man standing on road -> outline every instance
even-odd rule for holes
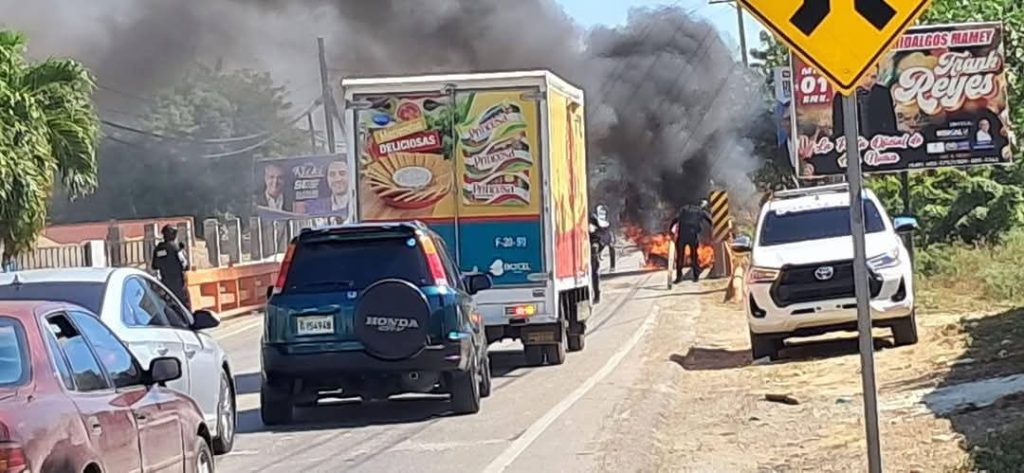
[[[591,250],[591,261],[592,283],[593,303],[596,304],[600,303],[600,256],[602,249],[602,228],[601,223],[598,219],[596,213],[590,215],[589,220],[589,235]],[[608,226],[606,220],[605,223],[605,230]]]
[[[158,271],[161,282],[191,311],[190,300],[185,282],[185,272],[189,270],[188,260],[184,251],[184,244],[177,241],[177,229],[170,225],[165,225],[161,230],[163,241],[154,250],[152,261],[152,269]]]
[[[616,265],[616,257],[614,245],[614,237],[613,232],[607,217],[607,208],[604,204],[596,206],[594,213],[590,216],[591,224],[596,226],[596,230],[599,246],[597,251],[598,255],[598,262],[606,247],[609,251],[610,263],[610,271],[614,273]]]
[[[672,225],[677,227],[676,240],[676,274],[675,285],[683,282],[683,268],[685,260],[686,250],[689,249],[692,280],[697,283],[701,270],[698,257],[699,239],[704,223],[711,224],[711,218],[707,208],[707,202],[702,200],[701,204],[687,204],[682,207]]]

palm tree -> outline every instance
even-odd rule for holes
[[[91,193],[95,189],[97,172],[96,153],[99,131],[99,123],[92,100],[95,84],[88,70],[78,62],[68,59],[53,59],[31,64],[25,58],[25,37],[18,32],[0,31],[0,251],[4,261],[32,246],[46,223],[47,205],[58,177],[71,198]]]

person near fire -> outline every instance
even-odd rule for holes
[[[600,289],[600,255],[606,241],[610,246],[611,229],[606,217],[606,209],[602,214],[598,211],[605,206],[599,205],[595,211],[589,217],[589,233],[591,249],[591,265],[592,281],[593,303],[600,303],[601,294]]]
[[[600,245],[598,251],[598,261],[600,261],[600,257],[605,249],[608,249],[610,261],[610,271],[614,273],[616,266],[616,253],[613,245],[614,241],[614,237],[612,228],[608,220],[608,210],[605,205],[601,204],[596,206],[594,211],[591,215],[590,220],[592,225],[596,225]]]
[[[675,284],[683,282],[683,270],[687,249],[689,250],[692,281],[698,282],[701,271],[698,254],[700,236],[704,224],[711,225],[711,218],[706,200],[702,200],[699,204],[695,203],[689,203],[681,207],[677,216],[672,222],[672,227],[676,228],[675,240],[676,248],[676,273]]]
[[[155,247],[152,262],[152,269],[158,271],[161,282],[191,311],[191,306],[184,273],[189,270],[188,258],[184,250],[184,244],[177,241],[178,230],[169,224],[160,229],[164,240]]]

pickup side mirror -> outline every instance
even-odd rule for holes
[[[220,321],[211,311],[203,309],[194,312],[193,316],[194,320],[192,325],[192,329],[197,331],[215,328],[220,325]]]
[[[908,233],[916,231],[919,227],[917,219],[913,217],[901,216],[903,217],[896,217],[894,220],[894,228],[897,233]]]
[[[164,385],[168,382],[181,378],[182,374],[180,361],[176,358],[170,357],[162,357],[153,359],[145,375],[146,383],[147,386],[160,385]]]
[[[493,287],[493,282],[489,274],[481,274],[472,274],[464,276],[464,283],[467,288],[467,292],[472,295],[474,295],[482,291],[490,289]]]
[[[753,245],[752,241],[750,237],[746,235],[739,235],[733,239],[731,246],[733,252],[741,254],[750,253],[753,249]]]

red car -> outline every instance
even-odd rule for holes
[[[198,406],[186,396],[166,388],[164,383],[181,377],[181,363],[175,358],[155,358],[147,371],[143,369],[119,339],[91,313],[77,306],[47,302],[3,301],[0,305],[0,473],[61,473],[184,472],[213,473],[214,467],[209,432]]]

